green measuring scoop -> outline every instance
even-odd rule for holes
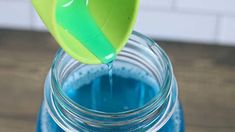
[[[36,10],[47,27],[49,31],[54,37],[63,49],[71,56],[77,60],[83,63],[88,64],[93,64],[106,63],[110,62],[116,58],[116,56],[124,46],[128,39],[133,29],[138,11],[139,4],[139,0],[32,0],[34,6]]]

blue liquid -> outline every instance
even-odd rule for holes
[[[93,110],[104,112],[122,112],[130,110],[137,109],[144,106],[147,103],[157,94],[159,90],[159,86],[152,87],[144,82],[139,80],[139,81],[134,78],[126,78],[115,74],[111,76],[112,78],[111,80],[109,75],[110,74],[106,74],[104,75],[99,76],[101,77],[96,78],[87,84],[84,85],[80,87],[77,87],[77,83],[81,83],[77,80],[69,80],[74,77],[72,75],[71,78],[67,78],[69,82],[66,83],[64,90],[65,88],[65,93],[75,102],[86,108]],[[113,83],[111,84],[110,85],[110,80]]]
[[[115,70],[115,69],[111,71],[111,77],[110,74],[110,70],[104,69],[106,70],[96,72],[89,70],[85,74],[75,71],[65,79],[65,81],[63,84],[63,89],[67,96],[71,98],[75,102],[86,108],[93,110],[112,113],[117,112],[122,112],[137,109],[142,107],[152,100],[159,92],[159,85],[153,79],[143,72],[130,72],[129,70],[122,68],[124,69]],[[178,104],[175,112],[171,118],[167,123],[160,131],[165,132],[184,132],[183,121],[183,115],[182,110],[179,104]],[[52,132],[57,131],[62,131],[51,118],[47,112],[43,104],[39,117],[37,131],[41,132],[44,125],[44,127]],[[109,84],[112,83],[112,85]]]

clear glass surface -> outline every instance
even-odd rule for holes
[[[141,34],[134,32],[130,38],[127,45],[122,51],[113,63],[112,72],[112,86],[110,83],[109,69],[106,64],[100,65],[88,65],[82,64],[68,56],[63,50],[59,50],[54,60],[50,71],[45,82],[45,96],[39,113],[36,131],[41,132],[48,131],[52,132],[57,131],[119,131],[141,131],[184,132],[184,121],[182,108],[178,100],[178,88],[177,84],[170,61],[166,54],[155,42]]]

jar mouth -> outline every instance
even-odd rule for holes
[[[98,117],[109,118],[114,118],[118,117],[131,116],[142,112],[148,109],[156,109],[160,108],[169,95],[171,90],[172,80],[172,75],[173,71],[171,63],[168,57],[164,51],[152,40],[145,36],[139,33],[134,31],[132,36],[130,38],[128,44],[127,43],[128,48],[136,50],[140,53],[144,52],[152,52],[147,55],[149,62],[145,62],[141,63],[146,67],[149,67],[149,65],[161,65],[162,66],[157,68],[161,68],[162,73],[157,73],[153,71],[155,69],[148,68],[151,69],[156,79],[159,79],[157,74],[161,74],[162,78],[158,81],[161,81],[160,89],[159,93],[148,102],[144,105],[142,107],[126,111],[113,113],[105,112],[89,109],[77,103],[72,100],[64,93],[61,82],[61,78],[59,78],[59,76],[58,69],[62,67],[60,63],[61,59],[65,53],[64,52],[64,51],[60,49],[57,53],[52,65],[51,75],[53,88],[53,93],[57,94],[57,97],[60,102],[69,106],[68,108],[74,109],[84,113]],[[122,57],[128,55],[125,51],[125,47],[123,50],[118,56]],[[156,60],[150,60],[152,59],[158,59]],[[135,43],[134,45],[130,43]],[[147,49],[147,51],[142,50]],[[84,64],[79,64],[82,65],[86,65]],[[126,53],[122,53],[124,51]],[[152,63],[150,64],[150,62],[154,62]],[[138,47],[138,49],[135,48]],[[78,63],[80,62],[75,62]]]
[[[82,64],[68,56],[61,48],[57,53],[45,84],[45,92],[46,106],[51,116],[58,125],[65,130],[84,130],[84,128],[92,128],[96,131],[102,131],[103,129],[109,131],[114,129],[117,130],[129,130],[133,131],[144,130],[151,130],[156,131],[161,128],[172,115],[175,108],[178,95],[178,89],[170,60],[166,54],[154,41],[139,33],[134,31],[127,44],[119,54],[116,61],[124,61],[139,67],[142,68],[141,70],[145,71],[155,80],[159,83],[159,90],[154,97],[142,106],[137,108],[119,112],[106,112],[87,108],[71,99],[63,90],[63,81],[70,72],[71,74],[76,67],[86,67],[91,65]]]

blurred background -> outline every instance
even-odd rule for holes
[[[180,96],[185,112],[186,130],[189,132],[235,132],[235,103],[234,99],[235,95],[235,38],[235,0],[141,0],[141,6],[135,30],[152,37],[167,53],[171,59],[174,67],[175,74],[179,84]],[[31,0],[0,0],[0,131],[7,132],[15,131],[20,132],[34,131],[37,113],[43,98],[43,90],[44,80],[49,69],[52,60],[56,51],[59,47],[49,33],[35,12],[31,4]]]
[[[141,0],[140,12],[136,27],[136,30],[140,31],[155,38],[167,40],[171,40],[195,42],[201,42],[217,44],[224,45],[234,45],[235,41],[235,0]],[[44,26],[38,17],[31,5],[30,0],[0,0],[0,28],[20,29],[24,29],[38,31],[46,31]]]

